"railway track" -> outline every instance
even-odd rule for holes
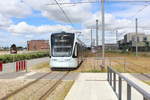
[[[45,94],[40,97],[39,100],[44,100],[56,89],[59,84],[61,84],[63,78],[64,79],[69,73],[69,71],[63,75],[57,82],[55,82],[53,86],[47,90]]]
[[[150,79],[150,76],[146,74],[142,73],[140,73],[141,75],[146,77],[146,78]]]
[[[43,94],[42,93],[40,97],[38,97],[38,100],[44,100],[56,89],[58,85],[60,85],[63,79],[68,75],[70,71],[68,71],[60,77],[56,82],[52,82],[52,80],[47,81],[49,82],[43,82],[45,83],[40,86],[38,86],[37,84],[38,84],[40,83],[41,85],[40,80],[49,75],[53,73],[51,72],[47,73],[43,75],[37,79],[31,82],[30,82],[27,84],[16,90],[11,93],[10,93],[4,97],[2,98],[0,98],[0,100],[7,100],[16,96],[20,96],[19,94],[21,93],[25,95],[27,94],[23,92],[26,90],[26,92],[30,92],[31,92],[30,95],[26,96],[27,98],[27,100],[31,98],[29,97],[32,96],[36,94],[36,92],[40,92],[41,89],[42,91],[42,87],[44,91]],[[29,91],[30,89],[33,90],[31,89],[35,86],[34,85],[37,85],[37,86],[38,88],[32,93],[33,92]],[[56,75],[53,77],[57,77],[57,75]],[[21,100],[19,99],[14,99],[17,100]]]

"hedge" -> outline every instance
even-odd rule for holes
[[[33,53],[19,54],[10,54],[0,55],[0,61],[4,62],[2,63],[7,63],[21,60],[25,60],[37,58],[45,57],[49,56],[49,52],[31,52]]]

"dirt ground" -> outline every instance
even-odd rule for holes
[[[28,83],[32,81],[33,80],[18,80],[12,79],[14,80],[9,80],[1,79],[0,82],[0,98],[6,96],[6,94],[7,94],[11,93],[17,89],[18,89]]]
[[[24,89],[20,92],[15,95],[13,95],[13,96],[8,99],[10,100],[38,100],[45,92],[46,94],[46,91],[57,81],[55,80],[40,80],[39,82],[28,87]],[[12,79],[14,80],[0,80],[0,99],[10,93],[11,93],[16,90],[30,82],[34,80],[16,80]],[[75,81],[68,80],[66,81],[62,81],[61,84],[59,84],[55,91],[54,91],[50,94],[46,100],[63,100],[67,94],[74,82]]]

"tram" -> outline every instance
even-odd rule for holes
[[[59,33],[52,33],[50,37],[50,65],[52,69],[55,68],[77,68],[79,65],[83,60],[84,55],[84,51],[86,50],[85,44],[80,40],[77,38],[77,34],[73,33],[70,33],[63,32]]]

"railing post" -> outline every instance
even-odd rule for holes
[[[131,87],[128,83],[127,86],[127,100],[131,100]]]
[[[122,100],[122,81],[121,77],[119,77],[118,90],[118,95],[119,93],[118,97],[119,95],[118,100]]]
[[[0,60],[0,72],[3,71],[3,64]]]
[[[116,93],[116,73],[114,71],[113,76],[113,80],[114,90]]]
[[[107,80],[109,83],[109,67],[107,67]]]
[[[110,84],[112,87],[112,70],[110,68]]]

